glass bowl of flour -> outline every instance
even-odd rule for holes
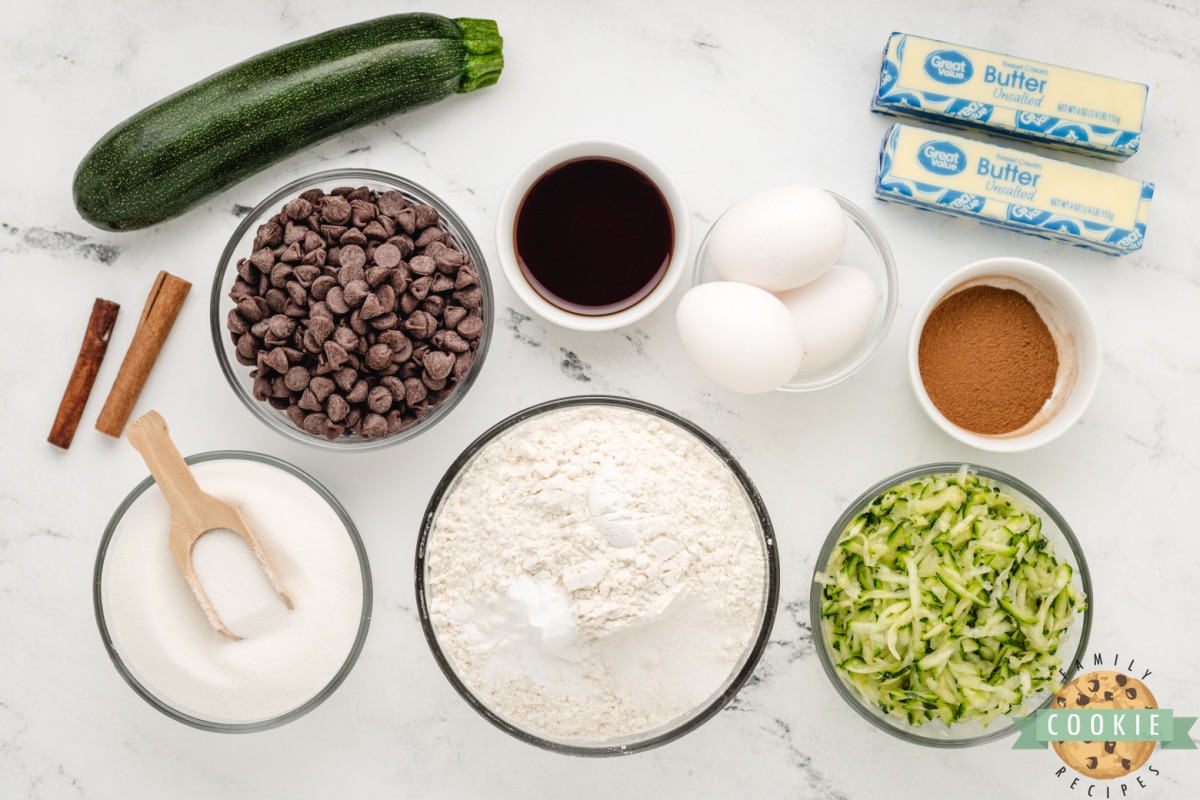
[[[427,642],[452,687],[484,718],[516,738],[552,751],[585,756],[623,755],[665,744],[701,726],[732,699],[752,673],[766,645],[778,603],[778,556],[771,522],[757,490],[731,455],[707,433],[672,413],[643,402],[604,396],[582,396],[550,401],[519,412],[489,429],[463,452],[441,480],[427,508],[417,546],[416,581],[418,608]]]
[[[194,571],[221,619],[239,639],[233,640],[214,630],[177,567],[168,547],[170,509],[152,477],[144,480],[121,503],[103,533],[96,562],[93,597],[100,634],[117,671],[140,697],[166,715],[194,727],[224,733],[245,733],[273,728],[303,716],[328,698],[351,671],[364,643],[371,617],[372,583],[366,552],[352,520],[334,496],[311,476],[286,462],[253,452],[221,451],[190,456],[186,460],[202,489],[237,506],[294,605],[290,611],[274,592],[249,547],[229,530],[213,530],[198,538],[193,549]]]

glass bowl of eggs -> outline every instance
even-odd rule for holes
[[[898,277],[892,252],[880,228],[862,209],[840,195],[817,187],[787,183],[756,192],[726,210],[709,229],[700,246],[693,268],[692,286],[676,308],[676,325],[684,348],[705,377],[731,391],[744,393],[812,391],[835,385],[859,371],[879,349],[892,324],[898,300]]]

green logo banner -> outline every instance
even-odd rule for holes
[[[1190,734],[1190,729],[1198,717],[1175,717],[1171,709],[1107,709],[1040,709],[1030,716],[1011,718],[1019,730],[1018,738],[1012,749],[1045,749],[1051,741],[1153,741],[1162,743],[1162,749],[1198,749]]]

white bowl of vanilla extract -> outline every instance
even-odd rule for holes
[[[569,140],[545,149],[527,162],[515,175],[502,198],[497,218],[496,237],[500,267],[517,296],[535,313],[554,324],[577,330],[610,330],[632,324],[657,309],[678,284],[686,270],[690,253],[690,219],[682,191],[668,171],[650,155],[627,143],[602,137]]]

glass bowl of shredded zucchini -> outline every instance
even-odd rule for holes
[[[1045,705],[1073,674],[1085,650],[1091,626],[1091,578],[1078,540],[1060,514],[1035,490],[1011,476],[982,466],[938,463],[915,467],[881,481],[853,501],[834,526],[819,555],[810,597],[812,625],[822,665],[838,692],[862,717],[897,737],[928,746],[961,747],[995,740],[1016,730],[1011,719]]]

